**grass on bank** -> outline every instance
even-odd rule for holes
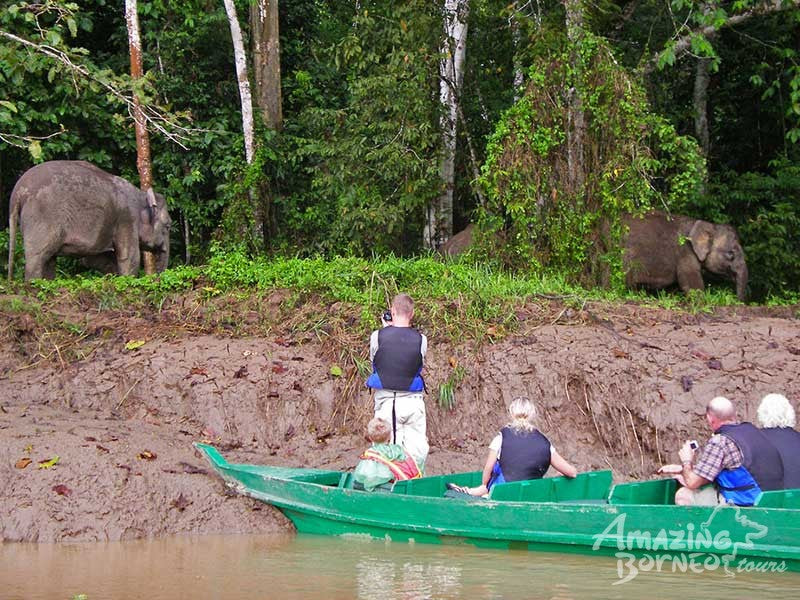
[[[491,326],[498,337],[514,329],[517,309],[532,299],[554,299],[578,310],[587,301],[628,302],[696,313],[739,304],[731,288],[708,288],[704,293],[692,293],[687,297],[677,292],[654,295],[643,292],[579,288],[556,274],[514,274],[466,261],[444,261],[431,257],[407,259],[392,256],[370,260],[359,258],[251,258],[241,253],[216,253],[205,266],[178,266],[155,276],[127,277],[88,275],[35,281],[27,285],[19,281],[0,284],[0,291],[11,294],[34,291],[36,298],[43,304],[68,295],[90,302],[100,310],[123,309],[147,312],[158,311],[167,299],[194,289],[208,299],[226,295],[242,298],[275,290],[291,290],[291,302],[298,306],[311,301],[322,304],[345,303],[360,312],[360,322],[352,324],[361,334],[375,327],[377,319],[395,294],[402,291],[411,294],[417,304],[417,319],[431,332],[458,339],[468,333],[479,334]],[[31,302],[16,298],[4,303],[3,310],[22,311]],[[787,305],[800,303],[800,293],[790,297],[770,299],[770,304]],[[31,311],[39,311],[40,307],[28,306]]]

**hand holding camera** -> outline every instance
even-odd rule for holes
[[[392,314],[390,310],[386,310],[381,317],[381,320],[383,324],[383,326],[387,326],[392,324]]]
[[[694,456],[696,450],[699,446],[698,442],[694,440],[690,440],[685,443],[681,448],[679,452],[679,456],[682,463],[692,463]]]

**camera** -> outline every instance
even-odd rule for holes
[[[390,310],[386,310],[383,314],[382,316],[382,320],[386,322],[391,322],[392,320],[392,314]]]
[[[690,440],[692,441],[689,441],[689,445],[692,450],[696,450],[699,446],[698,442],[694,440]]]

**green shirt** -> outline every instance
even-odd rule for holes
[[[354,475],[354,480],[362,484],[367,491],[372,491],[378,486],[392,481],[394,477],[391,471],[386,465],[370,459],[362,459],[355,468]],[[372,444],[371,449],[381,454],[386,458],[391,461],[397,460],[402,461],[406,459],[406,455],[403,447],[397,444]]]

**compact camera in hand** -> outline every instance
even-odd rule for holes
[[[689,441],[689,445],[692,450],[697,450],[697,449],[699,446],[698,442],[694,440],[690,440],[692,441]]]
[[[388,310],[384,312],[382,316],[382,320],[386,322],[391,322],[392,320],[392,315],[390,310]]]

